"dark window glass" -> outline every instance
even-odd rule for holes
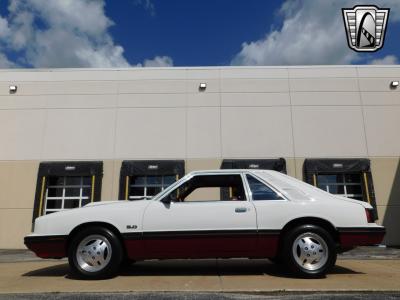
[[[66,188],[65,191],[65,196],[68,197],[79,197],[80,195],[80,188]]]
[[[76,199],[72,200],[66,199],[64,201],[64,208],[66,209],[70,209],[79,207],[79,200],[74,200]]]
[[[251,191],[253,200],[282,200],[284,199],[280,196],[274,191],[263,183],[254,177],[250,175],[246,175],[247,180]]]
[[[69,176],[65,177],[66,179],[66,185],[80,185],[81,183],[81,177],[78,177]]]

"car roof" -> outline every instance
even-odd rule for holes
[[[203,170],[193,171],[187,174],[188,175],[193,175],[212,174],[217,174],[236,173],[241,173],[245,172],[254,173],[260,172],[260,171],[272,174],[275,173],[277,173],[277,171],[269,170],[249,169],[212,169],[208,170]]]

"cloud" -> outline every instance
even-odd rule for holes
[[[354,1],[343,0],[335,1],[305,0],[287,0],[282,5],[279,11],[279,15],[283,17],[283,24],[281,28],[277,30],[271,30],[261,39],[254,41],[243,43],[240,52],[236,54],[231,63],[234,65],[302,65],[325,64],[347,64],[357,62],[361,60],[360,55],[348,48],[343,23],[341,8],[348,7],[352,7],[358,3]],[[396,0],[388,0],[384,1],[375,1],[379,7],[391,7],[391,13],[390,18],[391,22],[400,20],[400,1]]]
[[[10,0],[9,7],[7,39],[1,39],[7,50],[21,52],[20,64],[35,67],[126,67],[130,65],[123,55],[124,49],[119,45],[115,45],[108,29],[113,23],[105,14],[104,8],[105,4],[103,0],[69,0],[57,1],[35,0],[26,1],[20,0]],[[0,21],[0,37],[2,31]]]
[[[149,12],[151,16],[155,16],[155,7],[152,1],[150,0],[136,0],[132,3],[134,3],[134,5],[141,6],[147,11]]]
[[[0,67],[13,67],[17,66],[24,67],[47,68],[70,67],[106,68],[111,67],[130,67],[131,65],[124,56],[124,48],[114,42],[109,30],[115,23],[105,15],[105,0],[65,0],[59,1],[37,0],[9,0],[8,14],[0,17]],[[153,59],[143,61],[143,66],[172,66],[172,58],[165,56],[157,56]],[[154,10],[154,6],[151,1],[140,1],[146,9]],[[10,61],[8,56],[14,58],[15,62]]]
[[[394,65],[399,63],[398,58],[394,55],[388,55],[384,57],[379,59],[374,59],[369,62],[369,64],[374,65]]]
[[[139,64],[139,66],[150,67],[169,67],[173,66],[173,60],[171,57],[167,56],[157,56],[152,59],[149,60],[149,59],[144,60],[143,65],[141,64]]]

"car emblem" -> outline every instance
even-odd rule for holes
[[[386,28],[390,9],[386,8],[382,9],[375,6],[358,5],[353,7],[352,9],[344,8],[342,10],[344,22],[347,33],[347,39],[349,47],[354,50],[360,52],[373,52],[378,50],[383,47]]]

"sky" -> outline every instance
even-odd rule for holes
[[[78,67],[95,68],[128,67],[211,66],[305,65],[388,64],[398,64],[400,60],[400,0],[376,0],[370,1],[338,0],[183,0],[0,0],[0,68],[71,68]],[[382,8],[391,8],[383,49],[374,53],[358,53],[348,48],[341,9],[352,7],[357,4],[374,4]]]

